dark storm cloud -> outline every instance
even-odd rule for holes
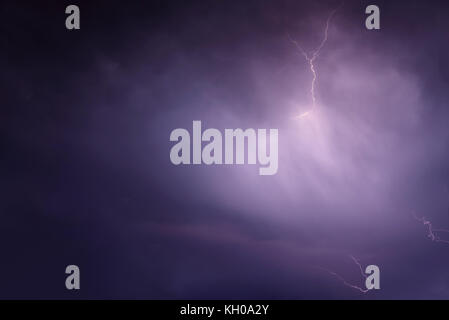
[[[319,43],[328,13],[340,5],[340,1],[215,1],[182,3],[162,1],[120,3],[108,1],[79,2],[82,14],[81,31],[69,32],[64,29],[64,7],[69,3],[48,1],[44,4],[8,1],[1,5],[7,16],[2,22],[1,84],[3,88],[0,127],[2,146],[1,242],[4,255],[0,267],[2,278],[1,298],[72,297],[63,287],[63,270],[67,264],[79,264],[83,271],[83,298],[448,298],[447,246],[426,239],[426,228],[411,215],[426,216],[442,229],[448,226],[448,157],[448,5],[442,2],[404,1],[378,1],[382,15],[382,31],[369,32],[364,27],[366,1],[346,1],[332,20],[328,41],[317,61],[319,111],[308,121],[293,120],[294,116],[310,108],[310,69],[287,37],[289,33],[310,51]],[[170,130],[180,127],[191,130],[192,120],[201,120],[206,128],[279,128],[279,174],[260,178],[255,167],[175,167],[169,162]],[[347,256],[356,255],[364,265],[377,263],[381,269],[381,291],[362,295],[344,286],[323,268],[337,272],[353,283],[363,284],[357,267]]]

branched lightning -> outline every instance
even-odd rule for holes
[[[358,291],[364,294],[371,290],[367,288],[365,288],[365,289],[361,287],[354,284],[350,283],[344,278],[342,276],[335,272],[325,268],[321,268],[338,279],[339,280],[346,286],[350,288]],[[358,267],[363,278],[366,279],[366,275],[363,271],[362,265],[361,264],[355,257],[351,256],[350,257]]]
[[[361,264],[355,257],[351,255],[350,257],[359,268],[361,274],[363,278],[367,278],[367,276],[364,272]]]
[[[312,79],[310,93],[312,101],[312,106],[311,110],[304,112],[296,118],[302,118],[308,115],[312,111],[316,108],[316,96],[315,89],[318,76],[315,66],[315,61],[319,55],[322,49],[326,43],[328,39],[328,32],[331,20],[338,9],[334,9],[330,14],[326,22],[323,38],[321,42],[318,47],[309,54],[300,46],[298,42],[291,37],[290,34],[287,34],[290,41],[294,44],[301,54],[305,59],[309,65],[312,75]]]
[[[432,241],[436,242],[449,244],[449,240],[446,240],[439,237],[438,233],[449,233],[449,230],[443,229],[434,229],[432,223],[424,217],[419,218],[413,213],[414,218],[418,221],[422,223],[427,229],[427,237]]]

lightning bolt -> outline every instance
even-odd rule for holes
[[[324,29],[323,38],[318,47],[314,50],[309,53],[303,49],[301,45],[297,41],[293,39],[289,33],[287,33],[289,40],[293,43],[300,53],[304,58],[308,64],[312,75],[312,79],[310,89],[310,94],[312,102],[312,106],[310,110],[304,112],[295,118],[300,119],[305,117],[311,114],[315,110],[317,105],[316,90],[316,85],[318,78],[318,74],[316,70],[315,62],[326,43],[328,39],[329,31],[330,24],[333,17],[341,6],[345,3],[343,1],[339,7],[333,10],[329,15],[326,21],[325,27]],[[344,285],[350,288],[358,291],[365,294],[372,289],[365,288],[365,289],[357,285],[353,284],[349,282],[343,277],[339,274],[331,270],[321,267],[318,269],[322,269],[336,278]],[[367,276],[364,272],[361,264],[355,257],[351,255],[350,257],[352,261],[356,264],[363,279],[367,279]]]
[[[364,294],[365,294],[372,289],[365,288],[367,289],[365,289],[361,287],[354,284],[350,283],[343,277],[337,273],[328,269],[324,268],[320,268],[332,275],[340,281],[344,285],[350,288],[358,291]],[[350,256],[351,260],[358,266],[360,273],[365,280],[367,276],[363,271],[363,269],[361,264],[354,256]]]
[[[312,79],[310,93],[312,102],[312,106],[311,110],[307,111],[296,117],[297,118],[301,118],[305,117],[311,113],[316,107],[317,102],[315,89],[318,76],[315,66],[315,61],[318,57],[322,49],[325,45],[328,39],[328,32],[331,20],[335,14],[337,12],[338,8],[331,12],[327,19],[324,31],[323,39],[317,48],[310,53],[308,53],[301,47],[299,43],[295,40],[288,33],[287,35],[290,41],[294,44],[301,54],[305,59],[309,65],[310,70],[312,74]]]
[[[413,213],[414,218],[418,221],[422,223],[427,229],[427,237],[432,241],[440,243],[444,243],[449,244],[449,240],[447,240],[443,239],[438,236],[438,233],[449,233],[449,230],[443,229],[434,229],[432,223],[424,217],[419,218]]]

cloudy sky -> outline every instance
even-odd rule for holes
[[[3,1],[0,7],[0,80],[2,89],[0,113],[0,189],[0,298],[276,299],[442,299],[449,298],[449,233],[433,230],[433,239],[425,222],[431,222],[434,230],[449,229],[449,4],[444,1],[301,1],[297,0],[199,1],[77,1],[81,11],[81,30],[65,30],[67,1]],[[193,120],[201,120],[204,128],[279,128],[279,171],[274,176],[259,176],[258,166],[174,166],[170,161],[170,132],[178,127],[191,131]],[[292,39],[310,54],[322,41],[328,15],[337,8],[328,28],[328,38],[314,64],[317,73],[315,109],[305,118],[296,117],[312,108],[310,67]],[[351,255],[363,266],[379,265],[381,289],[364,293],[344,285],[343,281],[364,288],[364,279]],[[71,263],[80,266],[82,291],[76,292],[65,290],[65,267]],[[376,3],[381,9],[381,30],[365,29],[365,7]]]

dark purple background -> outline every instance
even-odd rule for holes
[[[447,1],[346,1],[330,24],[329,39],[316,62],[318,112],[308,119],[294,120],[294,116],[310,108],[310,69],[287,36],[288,32],[310,52],[321,40],[326,17],[341,1],[174,1],[148,1],[1,1],[0,10],[1,111],[0,116],[0,298],[43,298],[256,299],[449,298],[449,245],[428,240],[426,227],[412,216],[426,216],[438,228],[449,228],[449,5]],[[204,128],[279,128],[279,173],[274,176],[258,176],[258,166],[174,166],[169,162],[170,132],[179,126],[191,130],[192,120],[202,120]],[[381,290],[364,295],[346,286],[322,268],[337,272],[349,282],[362,286],[361,274],[348,255],[356,256],[364,266],[375,263],[381,270]],[[81,7],[81,31],[65,30],[65,7],[73,2]],[[64,268],[71,263],[81,267],[81,291],[66,291]],[[365,6],[376,3],[381,9],[381,31],[365,30]]]

